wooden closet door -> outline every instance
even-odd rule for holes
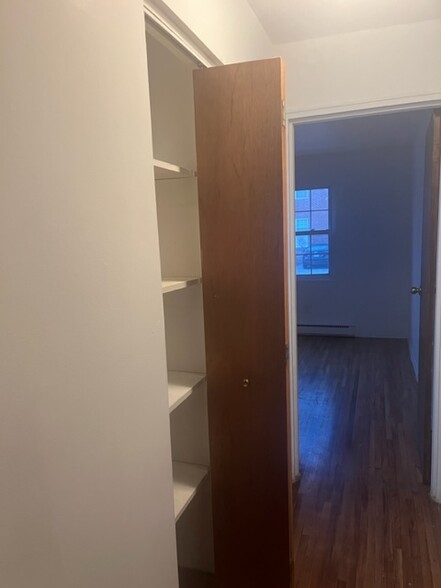
[[[289,397],[286,354],[287,333],[285,211],[285,130],[283,124],[284,70],[280,58],[232,65],[196,71],[194,76],[199,197],[207,368],[216,578],[219,588],[289,588],[291,573],[291,535],[292,517]]]

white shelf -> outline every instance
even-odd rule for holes
[[[156,180],[176,179],[183,178],[190,178],[196,176],[196,172],[182,167],[178,165],[163,161],[155,159],[153,160],[154,170],[154,175]]]
[[[173,475],[174,501],[175,521],[177,522],[182,514],[196,494],[198,487],[208,473],[208,467],[180,462],[173,462]]]
[[[168,386],[169,408],[170,413],[174,410],[191,395],[195,388],[205,380],[205,374],[173,371],[168,371]]]
[[[163,294],[179,290],[201,283],[201,277],[182,277],[180,278],[168,278],[162,280],[162,290]]]

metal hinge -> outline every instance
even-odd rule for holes
[[[286,119],[285,104],[285,100],[282,100],[282,126],[285,127],[286,127]]]
[[[287,342],[285,345],[285,358],[288,363],[289,360],[289,345]]]

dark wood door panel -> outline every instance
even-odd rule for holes
[[[284,192],[285,182],[284,129],[282,125],[283,67],[279,58],[196,71],[194,76],[199,194],[210,435],[216,575],[220,587],[287,588],[290,584],[291,532],[291,491],[289,401],[285,355],[286,331],[285,297]]]

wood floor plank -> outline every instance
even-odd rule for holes
[[[294,528],[295,588],[441,588],[441,508],[430,499],[427,486],[423,486],[416,439],[416,385],[405,342],[400,340],[299,337],[299,395],[301,478],[294,490]]]

